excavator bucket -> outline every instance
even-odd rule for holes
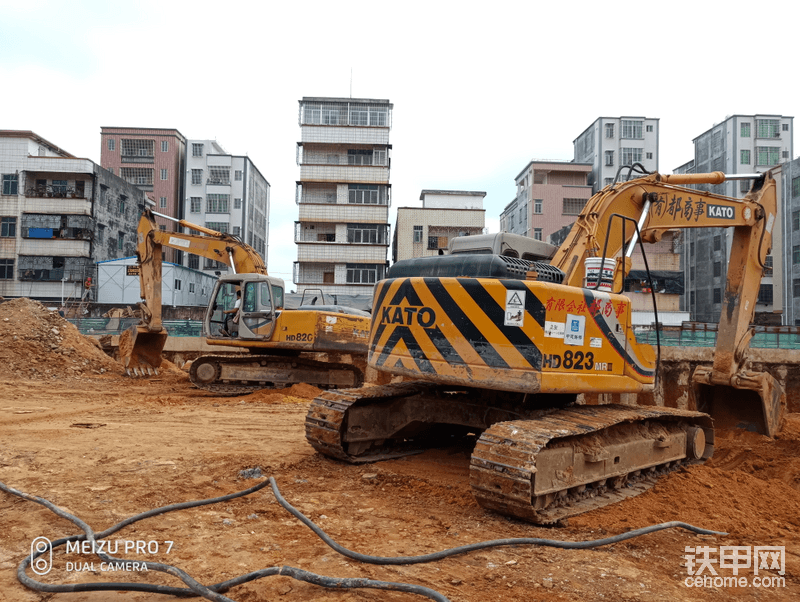
[[[154,333],[142,325],[129,328],[121,334],[119,344],[119,357],[126,369],[127,374],[131,376],[143,376],[157,374],[162,361],[162,352],[168,337],[167,331],[163,329]]]
[[[712,382],[713,368],[706,366],[698,366],[692,377],[692,390],[696,409],[712,416],[715,426],[719,428],[739,428],[774,437],[781,428],[784,416],[786,401],[785,391],[778,381],[767,372],[741,371],[732,378],[729,384],[716,384]]]

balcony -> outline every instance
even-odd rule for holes
[[[375,184],[389,184],[389,168],[380,165],[359,166],[327,164],[309,165],[303,164],[300,170],[300,179],[304,182],[344,182]]]
[[[366,244],[298,244],[298,262],[311,263],[319,262],[326,263],[386,263],[388,245]]]
[[[146,164],[150,164],[154,163],[154,156],[130,155],[121,155],[121,162],[123,163]]]
[[[73,186],[34,185],[25,189],[25,196],[31,198],[67,198],[86,199],[85,190],[83,187],[79,189]]]
[[[329,223],[388,223],[388,205],[332,204],[321,205],[300,203],[299,208],[299,217],[298,221],[314,223],[324,222]]]

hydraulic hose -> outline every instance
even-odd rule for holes
[[[329,546],[341,555],[364,563],[386,565],[408,565],[437,561],[448,557],[494,547],[528,545],[555,547],[565,549],[587,549],[612,544],[653,532],[670,528],[682,528],[698,534],[723,535],[727,533],[704,529],[680,522],[670,522],[649,526],[606,538],[587,541],[566,541],[536,538],[514,538],[485,541],[418,556],[390,557],[371,556],[349,550],[337,543],[316,524],[286,501],[280,493],[275,478],[271,477],[250,488],[224,496],[168,505],[130,517],[101,532],[95,534],[89,525],[77,517],[59,508],[45,499],[16,490],[0,482],[1,491],[44,506],[60,517],[64,518],[81,528],[83,534],[59,539],[51,543],[51,550],[73,541],[87,540],[93,542],[104,538],[137,521],[169,512],[217,503],[248,495],[270,485],[279,504],[308,527]],[[220,593],[238,585],[268,576],[281,575],[328,588],[368,588],[412,593],[442,602],[448,602],[448,598],[436,591],[419,585],[380,581],[358,578],[340,578],[323,576],[290,566],[270,567],[249,573],[206,587],[177,567],[163,563],[145,562],[147,569],[174,575],[186,584],[184,588],[149,584],[116,582],[106,583],[54,584],[42,583],[28,576],[26,570],[42,552],[26,556],[17,568],[17,579],[28,588],[49,593],[96,591],[137,591],[184,597],[198,596],[217,602],[234,602]],[[107,562],[132,562],[97,551],[97,556]]]

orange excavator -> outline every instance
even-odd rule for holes
[[[722,414],[772,437],[780,427],[786,397],[781,386],[770,374],[747,369],[747,352],[755,306],[777,212],[775,182],[770,173],[753,176],[753,187],[743,200],[679,186],[723,183],[727,176],[716,171],[710,174],[664,175],[653,173],[610,185],[589,199],[567,238],[548,263],[501,255],[463,254],[398,261],[375,289],[368,361],[377,370],[404,377],[404,381],[382,386],[323,393],[313,401],[306,419],[306,439],[321,453],[353,464],[397,457],[468,435],[476,439],[470,467],[470,480],[476,500],[484,507],[543,525],[638,494],[651,486],[660,475],[712,456],[714,441],[713,419]],[[666,229],[734,227],[733,241],[713,366],[698,368],[692,376],[694,396],[692,409],[635,405],[578,405],[577,394],[642,393],[653,391],[659,356],[652,346],[638,343],[633,332],[630,299],[621,292],[635,246],[658,241]]]
[[[236,395],[274,386],[286,386],[301,382],[325,388],[360,386],[365,378],[361,365],[366,355],[370,319],[368,313],[339,306],[309,305],[293,310],[284,308],[284,280],[268,275],[261,255],[237,237],[156,213],[147,208],[139,219],[137,251],[143,314],[142,323],[127,330],[120,338],[120,359],[130,375],[157,374],[168,335],[162,323],[162,248],[170,247],[228,264],[233,272],[219,277],[204,317],[203,332],[208,344],[233,348],[242,354],[204,355],[191,363],[190,377],[194,384],[222,395]],[[160,230],[155,220],[157,216],[172,220],[191,232],[168,232]],[[341,361],[344,354],[352,356],[350,362]]]

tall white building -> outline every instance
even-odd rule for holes
[[[592,194],[597,192],[614,181],[620,167],[637,163],[642,164],[647,171],[658,171],[659,118],[631,117],[622,117],[600,117],[573,141],[574,151],[574,162],[592,164],[592,173],[589,183],[592,187]],[[620,175],[621,180],[627,179],[628,171],[624,170]],[[632,178],[640,175],[633,173]]]
[[[186,146],[186,162],[185,204],[183,214],[186,220],[218,231],[235,235],[255,249],[267,264],[268,234],[268,222],[270,206],[270,184],[247,156],[230,155],[214,140],[188,140]],[[228,265],[189,253],[187,259],[180,258],[176,263],[195,269],[211,271],[227,271]]]
[[[703,173],[721,171],[727,174],[749,174],[760,173],[790,160],[793,155],[793,118],[779,115],[731,115],[694,139],[694,160],[676,169],[678,173],[686,172]],[[694,321],[715,322],[719,320],[727,276],[727,266],[733,234],[733,228],[687,229],[683,250],[685,287],[684,304]],[[784,305],[782,279],[773,277],[773,270],[782,275],[785,260],[782,227],[783,217],[779,211],[773,230],[773,254],[769,256],[756,307],[756,321],[780,323],[780,316],[770,314]],[[698,187],[714,193],[740,198],[750,190],[752,180],[728,180],[720,185],[703,185]]]
[[[370,294],[374,284],[385,276],[389,243],[388,213],[390,204],[390,146],[389,139],[393,106],[388,100],[368,99],[305,97],[299,101],[299,120],[301,139],[297,147],[297,161],[300,168],[300,178],[297,183],[296,200],[299,206],[299,217],[295,225],[295,240],[298,251],[293,277],[298,293],[310,288],[320,289],[327,294]]]

